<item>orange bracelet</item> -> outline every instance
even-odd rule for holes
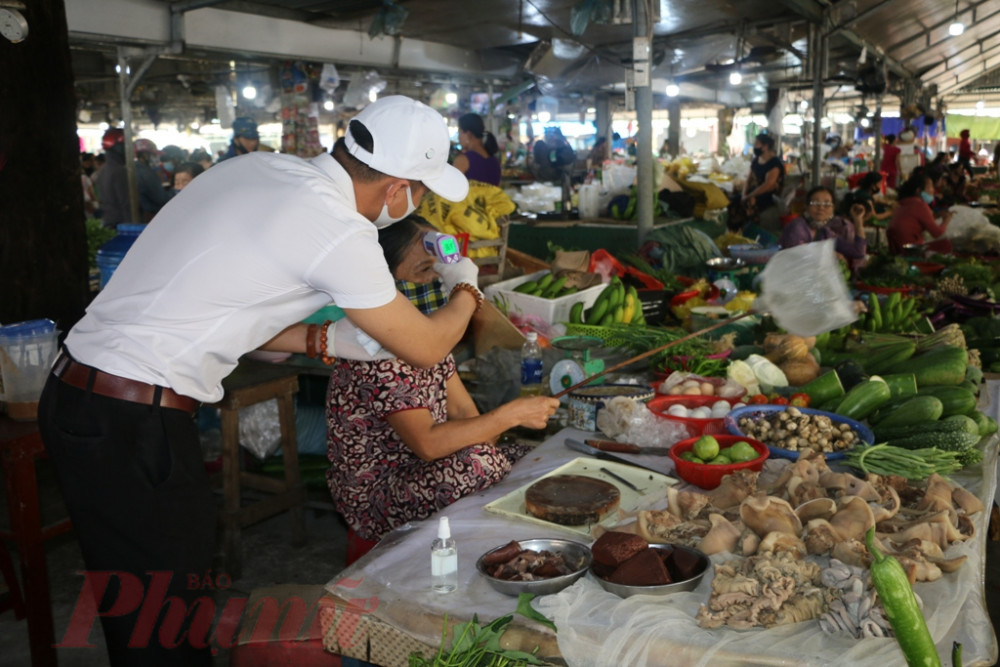
[[[320,358],[323,363],[327,365],[331,365],[335,361],[335,357],[328,356],[327,352],[328,348],[328,334],[329,328],[333,322],[329,320],[324,322],[320,331]]]
[[[306,356],[311,359],[315,359],[317,356],[315,341],[315,337],[318,326],[317,324],[309,324],[307,328],[306,341]]]
[[[454,286],[449,295],[449,299],[454,295],[456,291],[465,291],[471,294],[476,299],[476,307],[474,313],[479,311],[483,305],[484,297],[482,293],[478,288],[467,282],[460,282]]]

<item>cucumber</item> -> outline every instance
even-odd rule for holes
[[[977,402],[976,396],[969,390],[959,386],[923,386],[918,391],[918,396],[932,396],[938,398],[943,405],[943,417],[948,417],[954,415],[968,415],[975,411]]]
[[[905,341],[900,343],[888,346],[870,354],[861,362],[866,371],[871,374],[886,372],[912,357],[916,350],[916,344],[911,341]]]
[[[945,451],[962,451],[976,445],[982,438],[977,434],[971,434],[964,431],[955,431],[953,432],[932,432],[915,435],[888,441],[886,444],[907,449],[920,449],[933,447]]]
[[[914,373],[919,387],[930,385],[956,385],[964,381],[968,363],[968,353],[964,348],[951,346],[943,346],[913,357],[896,365],[891,369],[893,373]]]
[[[799,391],[806,393],[810,398],[810,405],[819,405],[832,400],[844,396],[845,391],[840,379],[836,371],[831,370],[819,376],[812,381],[802,386]]]
[[[888,384],[892,398],[908,397],[914,396],[918,393],[918,389],[915,375],[911,373],[881,375],[882,379]]]
[[[959,415],[947,419],[925,422],[916,422],[906,425],[886,427],[878,426],[873,430],[877,442],[891,441],[914,436],[928,435],[932,433],[943,432],[964,432],[972,434],[979,434],[978,425],[969,417]],[[975,432],[970,430],[974,428]]]
[[[837,414],[853,419],[863,419],[874,412],[892,398],[888,384],[880,378],[872,378],[857,385],[848,392],[835,410]]]
[[[980,436],[984,437],[997,432],[997,422],[990,417],[979,411],[974,411],[970,417],[976,422]]]
[[[878,422],[879,429],[916,423],[935,421],[941,418],[944,408],[942,402],[934,396],[922,396],[918,395],[910,398]]]

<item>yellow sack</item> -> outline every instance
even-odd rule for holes
[[[424,198],[417,212],[438,230],[454,235],[468,233],[470,242],[500,238],[499,218],[513,212],[516,206],[503,190],[496,186],[476,181],[470,181],[469,193],[464,201],[460,202],[447,201],[433,193],[428,193]],[[481,257],[497,255],[499,251],[494,247],[473,249],[469,251],[469,257]]]
[[[678,178],[678,182],[684,191],[693,196],[697,202],[693,214],[697,218],[703,218],[706,210],[725,208],[729,205],[729,200],[725,193],[717,186],[711,183],[693,182]]]

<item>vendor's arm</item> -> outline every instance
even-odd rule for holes
[[[473,399],[465,387],[457,372],[449,377],[446,384],[447,398],[447,412],[449,420],[465,419],[480,416],[480,413]]]
[[[929,207],[921,207],[917,212],[916,217],[922,229],[928,233],[934,238],[939,238],[944,234],[952,216],[951,210],[945,212],[942,217],[940,226],[935,220],[933,213]]]
[[[470,166],[470,163],[468,158],[463,152],[455,157],[453,164],[454,167],[463,173],[467,173]]]
[[[745,196],[750,197],[754,197],[776,191],[781,174],[781,169],[778,167],[774,167],[767,172],[764,182]]]
[[[549,417],[554,414],[559,405],[559,399],[537,396],[516,399],[480,416],[453,420],[436,424],[429,410],[419,408],[396,412],[387,416],[387,421],[416,456],[425,461],[440,459],[473,444],[495,440],[506,431],[517,426],[538,429],[545,428]]]
[[[813,236],[807,222],[802,217],[798,217],[783,228],[779,241],[780,248],[790,248],[808,243],[813,240]]]

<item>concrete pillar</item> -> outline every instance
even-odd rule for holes
[[[676,98],[669,98],[667,105],[668,117],[669,123],[667,139],[668,143],[668,149],[671,155],[677,157],[680,153],[681,121],[681,108],[680,101]]]

